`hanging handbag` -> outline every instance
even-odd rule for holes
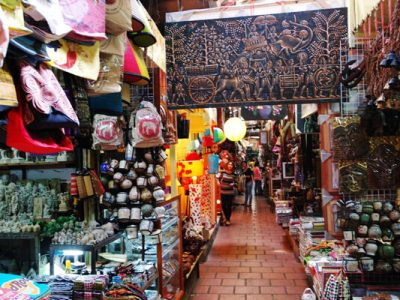
[[[97,81],[87,81],[87,90],[89,95],[97,95],[115,93],[121,93],[122,78],[123,58],[124,57],[117,55],[100,53],[100,66],[101,64],[99,75]]]
[[[22,60],[19,64],[21,84],[26,96],[26,101],[24,107],[24,120],[28,127],[34,129],[45,129],[75,127],[79,126],[79,120],[71,104],[53,72],[44,64],[40,64],[38,69]]]
[[[116,0],[112,1],[106,1],[106,32],[115,35],[121,34],[121,33],[132,30],[131,11],[132,10],[130,0]]]
[[[89,102],[90,110],[93,115],[96,114],[102,114],[115,116],[122,115],[123,110],[121,93],[111,93],[113,94],[108,94],[96,96],[90,96],[89,98]]]
[[[11,109],[8,113],[8,123],[6,128],[7,132],[6,141],[7,146],[11,147],[24,152],[39,154],[52,154],[64,151],[72,151],[74,148],[72,143],[69,138],[66,137],[60,129],[50,129],[46,131],[34,132],[36,131],[28,131],[24,124],[23,118],[24,114],[22,104],[17,108]]]
[[[0,5],[0,69],[3,65],[3,62],[7,52],[9,41],[9,33],[5,18],[5,16],[1,7]]]
[[[60,2],[65,22],[72,28],[72,32],[67,35],[68,38],[77,42],[85,42],[89,41],[102,40],[106,39],[105,30],[105,1],[85,0],[60,0]]]
[[[0,68],[0,111],[4,111],[12,108],[18,106],[18,103],[16,91],[13,78],[10,73],[7,65],[4,65],[3,68]]]

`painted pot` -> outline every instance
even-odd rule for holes
[[[381,227],[382,228],[386,227],[390,227],[392,223],[388,216],[384,215],[382,216],[381,217],[379,223]]]
[[[382,234],[382,231],[379,225],[373,224],[368,230],[368,237],[371,239],[377,239],[381,238]]]
[[[357,213],[361,213],[363,209],[363,205],[359,202],[357,202],[356,204],[355,202],[354,208]]]
[[[149,164],[146,170],[146,175],[148,176],[152,176],[154,172],[154,166],[153,164]]]
[[[400,223],[393,223],[391,227],[393,233],[395,237],[400,237]]]
[[[165,199],[165,193],[162,188],[158,186],[159,187],[155,187],[153,192],[153,196],[156,200],[157,202],[162,201],[166,200]]]
[[[124,179],[120,185],[121,188],[125,190],[126,190],[130,189],[133,185],[132,181],[129,179]]]
[[[151,217],[152,213],[153,215],[154,210],[153,206],[150,204],[144,204],[141,208],[141,212],[143,217],[147,218]]]
[[[116,202],[119,204],[125,204],[127,203],[128,195],[128,194],[124,192],[121,192],[117,194],[116,198]]]
[[[133,207],[132,209],[131,207],[130,218],[133,221],[140,221],[141,219],[141,209],[138,207]]]
[[[365,246],[366,254],[370,256],[375,256],[378,249],[378,245],[377,245],[376,241],[372,240],[368,240]]]
[[[144,235],[150,235],[153,231],[154,227],[154,223],[152,221],[148,220],[142,220],[140,224],[140,232]]]
[[[359,249],[357,245],[351,244],[353,245],[349,245],[346,249],[347,252],[350,256],[355,257],[357,256],[358,249]]]
[[[381,201],[377,201],[373,202],[373,205],[374,211],[378,212],[382,210],[383,205]]]
[[[153,187],[157,185],[158,185],[159,181],[158,177],[157,177],[153,175],[154,176],[150,176],[148,179],[148,184],[149,186],[153,186]]]
[[[366,225],[359,225],[357,229],[357,231],[358,235],[362,237],[366,237],[368,233],[368,226]]]
[[[365,225],[369,224],[371,218],[369,214],[365,213],[362,213],[360,217],[360,224],[365,224]]]
[[[383,211],[386,213],[388,213],[393,210],[393,204],[389,202],[385,202],[383,205]]]
[[[369,257],[361,257],[360,260],[361,268],[363,271],[370,272],[374,270],[374,262],[373,258]]]
[[[390,242],[394,240],[394,235],[392,231],[388,228],[383,228],[382,231],[382,240],[385,242]]]
[[[392,271],[392,266],[389,262],[382,260],[378,260],[375,266],[375,271],[377,272],[384,273],[388,273]]]
[[[140,194],[139,194],[137,186],[133,186],[130,191],[129,194],[129,198],[132,202],[136,202],[136,201],[140,200]]]
[[[369,214],[373,213],[374,209],[373,210],[373,205],[370,203],[364,203],[363,205],[362,212],[365,213]]]
[[[137,186],[140,188],[145,188],[147,185],[147,180],[145,176],[140,176],[137,180]]]
[[[129,225],[128,227],[127,225],[126,231],[127,237],[129,240],[136,239],[138,236],[138,230],[137,225]]]
[[[127,177],[129,180],[135,180],[139,177],[138,176],[134,169],[132,169],[128,172]]]
[[[396,210],[393,210],[389,213],[389,217],[392,222],[397,222],[400,218],[400,212]]]
[[[380,218],[380,214],[376,212],[375,212],[371,214],[371,222],[374,223],[379,223]]]
[[[146,162],[142,161],[136,161],[134,164],[134,169],[136,173],[141,174],[145,173],[147,168],[147,166]]]
[[[118,219],[121,220],[129,220],[130,216],[130,209],[125,207],[121,208],[119,208],[118,211]]]
[[[360,215],[356,213],[350,213],[349,216],[350,219],[356,221],[358,221],[360,219]]]
[[[380,245],[378,249],[378,253],[379,257],[383,259],[388,260],[392,259],[395,255],[395,249],[393,246],[389,245]]]
[[[122,173],[120,172],[116,172],[113,176],[113,180],[117,183],[121,183],[124,179],[124,177]]]
[[[356,239],[356,243],[358,247],[364,247],[366,245],[367,239],[362,237],[357,237]]]
[[[152,155],[151,151],[147,151],[144,155],[144,160],[145,158],[146,162],[150,163],[154,163],[153,155]]]
[[[144,188],[141,192],[140,196],[141,200],[141,201],[146,202],[151,202],[153,198],[152,193],[148,190],[150,189]]]
[[[343,263],[344,264],[343,266],[346,272],[355,272],[359,271],[359,264],[357,259],[350,257],[345,257]]]

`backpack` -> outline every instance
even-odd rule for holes
[[[130,140],[133,147],[140,148],[158,147],[164,145],[164,140],[162,136],[162,131],[163,127],[162,123],[161,118],[153,104],[147,101],[142,101],[136,111],[132,112],[129,125],[130,129]]]

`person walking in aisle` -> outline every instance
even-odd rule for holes
[[[230,226],[231,220],[230,222],[232,210],[232,206],[235,195],[235,181],[236,183],[234,172],[234,165],[232,161],[229,161],[226,165],[224,171],[223,169],[220,175],[221,198],[222,204],[222,208],[225,218],[225,225]]]
[[[251,207],[252,201],[252,197],[253,183],[254,179],[253,172],[248,165],[247,162],[242,162],[242,165],[243,173],[245,176],[245,183],[246,181],[245,188],[245,201],[244,205],[250,207]]]
[[[261,170],[259,166],[259,162],[255,162],[254,168],[253,169],[255,185],[255,195],[261,195],[263,194],[262,187],[262,174]]]

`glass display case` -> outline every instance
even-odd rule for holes
[[[157,222],[157,228],[160,228],[160,234],[146,235],[141,235],[139,231],[137,239],[126,239],[125,244],[128,261],[142,260],[145,264],[154,263],[158,267],[158,280],[154,280],[152,284],[148,286],[145,292],[149,299],[153,299],[158,290],[164,299],[180,299],[183,294],[183,279],[181,258],[182,248],[181,223],[180,204],[180,197],[177,196],[156,205],[165,209],[159,215]]]
[[[180,202],[180,197],[178,196],[160,205],[165,208],[165,214],[163,218],[161,218],[162,242],[160,246],[161,262],[159,259],[160,278],[161,294],[166,299],[179,299],[183,293],[183,274],[181,258],[182,260],[182,234],[181,225]]]

